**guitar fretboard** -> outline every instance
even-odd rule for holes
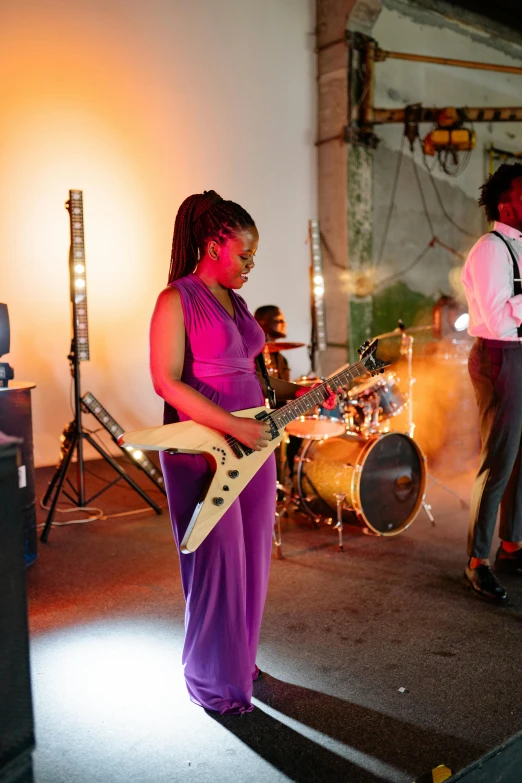
[[[74,328],[77,356],[80,361],[86,361],[90,359],[89,350],[86,273],[84,230],[83,205],[83,192],[78,190],[69,190],[69,200],[66,205],[69,212],[70,220],[71,249],[70,256],[71,297],[73,305]]]
[[[293,420],[304,414],[311,408],[323,402],[328,399],[329,395],[328,387],[335,391],[350,381],[367,373],[367,368],[362,360],[328,378],[319,386],[310,390],[295,400],[288,403],[283,407],[270,413],[270,417],[275,424],[278,430],[280,430]]]

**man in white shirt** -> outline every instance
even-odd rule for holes
[[[469,562],[463,579],[481,598],[500,604],[508,604],[508,595],[490,567],[489,557],[499,509],[501,545],[496,555],[495,570],[522,574],[522,288],[518,266],[522,266],[522,164],[503,164],[482,186],[479,204],[485,208],[487,219],[494,222],[493,231],[482,236],[470,251],[463,270],[462,279],[469,307],[469,333],[477,338],[470,352],[468,366],[479,409],[482,450],[479,469],[473,486],[468,547]]]

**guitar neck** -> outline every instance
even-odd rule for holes
[[[313,388],[297,399],[288,403],[283,407],[271,413],[270,416],[279,430],[298,417],[303,415],[311,408],[326,401],[330,395],[328,387],[334,391],[358,377],[367,373],[367,370],[363,361],[360,361],[337,373],[331,376],[319,386]]]

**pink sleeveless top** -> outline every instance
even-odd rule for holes
[[[264,397],[255,372],[255,358],[263,349],[265,338],[263,331],[249,311],[243,298],[230,289],[230,295],[234,310],[233,318],[198,276],[192,273],[171,283],[179,292],[183,309],[186,336],[184,364],[181,380],[186,383],[217,404],[230,411],[263,405]],[[187,416],[165,403],[164,423],[187,420]]]

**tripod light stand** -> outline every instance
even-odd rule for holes
[[[71,242],[69,255],[70,295],[72,306],[73,332],[69,360],[74,383],[74,420],[63,430],[60,460],[43,499],[44,507],[51,501],[47,518],[41,537],[42,542],[47,541],[58,501],[62,492],[79,508],[85,507],[96,497],[123,478],[158,515],[163,511],[138,485],[118,463],[84,428],[82,422],[82,410],[93,413],[107,429],[117,444],[116,437],[122,429],[91,394],[81,395],[80,363],[89,359],[88,324],[83,209],[83,192],[71,189],[66,204],[70,219]],[[114,481],[87,499],[85,487],[84,444],[86,440],[119,475]],[[122,451],[146,473],[161,491],[165,492],[161,474],[141,452],[129,453]],[[76,452],[76,484],[67,479],[68,491],[63,488],[74,452]]]

